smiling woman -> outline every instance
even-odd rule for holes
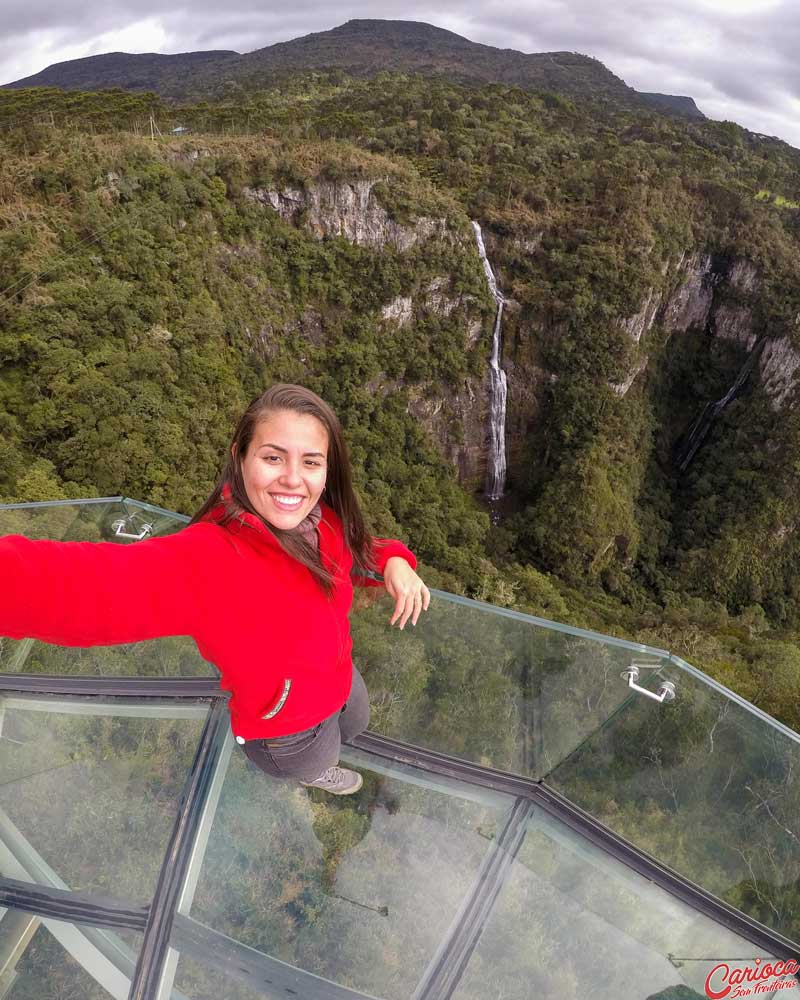
[[[338,767],[339,747],[367,728],[370,705],[363,679],[350,661],[349,611],[352,600],[351,565],[365,571],[380,569],[395,605],[391,621],[402,629],[410,617],[414,625],[431,595],[414,570],[415,558],[401,543],[368,538],[352,484],[349,459],[339,420],[323,400],[304,387],[278,384],[253,401],[239,421],[220,481],[192,523],[212,521],[222,526],[237,523],[273,537],[290,561],[291,573],[272,600],[264,590],[257,594],[258,620],[276,617],[269,634],[274,638],[285,630],[285,649],[274,653],[270,664],[285,676],[270,678],[270,702],[263,703],[264,687],[247,707],[240,686],[235,680],[231,689],[245,711],[256,709],[261,724],[270,727],[253,735],[237,732],[237,740],[250,760],[270,775],[301,778],[302,783],[340,794],[349,794],[361,787],[361,775]],[[337,649],[325,635],[330,619],[317,608],[321,591],[333,612]],[[314,724],[285,730],[291,714],[284,715],[290,697],[295,717]],[[271,553],[271,569],[280,582],[281,555]],[[360,574],[356,582],[368,583],[370,579]],[[297,575],[297,564],[309,572]],[[339,631],[347,640],[339,644]]]
[[[240,419],[219,482],[189,526],[176,534],[128,544],[33,541],[18,535],[0,538],[0,579],[14,582],[0,603],[0,635],[32,638],[67,646],[113,645],[170,635],[192,635],[202,655],[220,670],[220,687],[231,692],[229,707],[235,742],[262,771],[341,795],[360,789],[361,776],[338,766],[340,746],[364,730],[369,722],[369,704],[364,682],[352,662],[349,618],[354,584],[380,586],[377,581],[351,570],[377,571],[395,602],[390,621],[402,628],[429,606],[430,593],[415,571],[416,557],[399,541],[370,538],[353,489],[347,449],[338,418],[322,399],[303,387],[278,384],[253,401]]]

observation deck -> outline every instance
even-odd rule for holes
[[[689,1000],[731,980],[770,962],[800,958],[800,737],[673,654],[439,592],[415,628],[389,629],[389,598],[368,588],[357,594],[352,620],[355,659],[371,692],[372,730],[343,749],[343,761],[365,775],[360,793],[341,799],[264,776],[235,748],[216,672],[187,637],[87,650],[0,638],[0,998],[255,1000],[529,1000]],[[134,537],[179,531],[188,518],[121,497],[0,507],[0,534],[138,544]],[[766,997],[798,984],[792,976],[773,975]]]

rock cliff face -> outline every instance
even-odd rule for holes
[[[656,315],[661,307],[663,325],[670,332],[684,332],[693,327],[706,327],[713,301],[715,284],[711,256],[704,254],[695,254],[679,261],[678,266],[679,283],[677,288],[658,304],[656,311]]]
[[[715,261],[709,254],[695,253],[681,257],[674,270],[669,268],[664,275],[668,282],[672,274],[672,287],[667,286],[660,291],[650,288],[638,313],[619,321],[621,326],[637,345],[657,321],[671,334],[682,334],[693,328],[704,330],[710,337],[734,343],[748,354],[753,350],[759,339],[758,331],[754,328],[753,305],[760,288],[758,271],[751,261],[744,259]],[[779,410],[787,403],[800,381],[800,353],[786,337],[770,339],[768,331],[758,366],[758,375],[774,409]],[[645,355],[640,358],[624,381],[611,387],[623,396],[647,367],[648,359]]]
[[[489,378],[488,373],[483,377],[466,379],[458,389],[444,397],[440,386],[420,386],[414,390],[408,409],[428,430],[434,441],[437,441],[445,458],[456,468],[461,484],[475,491],[481,490],[486,478],[488,454]]]
[[[760,377],[774,410],[779,410],[786,406],[794,395],[800,380],[800,351],[790,343],[787,337],[774,340],[767,340],[761,354],[759,367]]]
[[[353,243],[378,250],[389,245],[403,252],[424,241],[446,238],[462,242],[459,236],[452,236],[445,218],[420,217],[404,227],[391,219],[373,192],[378,179],[360,179],[349,181],[319,181],[304,188],[243,188],[244,196],[278,213],[285,222],[311,230],[317,237],[341,236]],[[441,384],[402,385],[385,377],[372,380],[367,390],[382,397],[401,390],[408,394],[408,411],[424,425],[444,456],[457,471],[463,486],[479,491],[485,481],[488,449],[489,391],[488,374],[464,380],[456,390],[444,393]],[[472,296],[452,292],[450,274],[443,274],[424,284],[415,295],[399,295],[384,304],[375,320],[383,326],[411,327],[423,314],[432,314],[463,326],[465,351],[476,350],[484,330],[483,308]],[[464,233],[463,252],[474,253],[474,242]],[[319,341],[324,318],[316,316],[315,340]]]
[[[760,334],[754,327],[753,306],[761,286],[757,268],[746,259],[725,260],[700,251],[687,252],[663,265],[662,280],[649,287],[636,314],[620,318],[619,325],[639,350],[626,378],[610,387],[623,398],[649,368],[648,336],[657,324],[670,336],[679,336],[692,329],[705,331],[708,337],[728,341],[750,354]],[[347,181],[319,181],[302,189],[247,188],[244,195],[278,213],[286,222],[308,228],[320,238],[335,235],[377,250],[388,245],[404,252],[424,240],[443,238],[448,232],[447,220],[423,217],[403,226],[390,218],[373,191],[377,178]],[[399,386],[387,380],[377,380],[370,390],[383,395],[402,389],[409,394],[408,410],[423,423],[466,487],[479,491],[485,479],[488,448],[489,393],[487,353],[485,375],[467,379],[456,391],[444,393],[441,385]],[[529,453],[529,439],[541,422],[551,387],[558,377],[543,366],[536,350],[545,330],[522,314],[513,299],[506,304],[503,363],[508,380],[507,443],[510,488]],[[476,350],[490,319],[471,297],[452,293],[449,275],[442,274],[412,295],[399,295],[384,304],[375,322],[408,328],[425,312],[463,323],[466,351]],[[772,340],[767,336],[755,370],[776,411],[788,405],[800,380],[800,351],[785,337]],[[539,238],[525,244],[517,239],[512,249],[517,253],[535,252]],[[500,249],[488,236],[488,252],[495,257]],[[469,253],[472,243],[465,233],[464,250]]]
[[[638,344],[641,340],[643,335],[651,330],[662,301],[660,295],[654,287],[650,287],[640,310],[633,316],[622,321],[621,325],[633,341]]]
[[[446,220],[424,217],[418,218],[413,226],[403,226],[392,220],[372,191],[379,179],[359,179],[351,181],[319,181],[302,189],[286,187],[280,190],[244,187],[243,193],[247,198],[272,208],[287,222],[304,225],[321,238],[328,236],[342,236],[358,245],[379,248],[389,244],[403,251],[434,235],[443,235],[447,229]]]

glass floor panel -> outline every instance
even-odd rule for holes
[[[407,1000],[429,963],[513,803],[510,798],[396,767],[345,747],[344,760],[360,767],[365,785],[358,794],[341,799],[264,776],[235,749],[222,789],[189,917],[288,966],[358,992],[394,1000]],[[202,976],[193,976],[181,957],[178,967],[179,988],[199,1000],[210,994]],[[302,997],[310,994],[301,985],[294,987]]]
[[[132,931],[112,931],[33,915],[13,909],[0,910],[0,998],[8,1000],[126,1000],[143,936]]]
[[[531,1000],[656,1000],[706,1000],[705,980],[723,961],[732,970],[752,966],[755,957],[768,957],[754,945],[701,914],[590,844],[587,840],[542,811],[535,809],[523,842],[479,942],[453,995],[456,1000]],[[713,972],[712,986],[723,990],[723,970]],[[781,980],[797,986],[793,977],[772,977]]]
[[[388,627],[393,603],[385,594],[360,588],[352,621],[355,661],[367,681],[372,707],[371,728],[376,732],[491,767],[541,779],[633,697],[621,672],[635,660],[647,676],[641,683],[655,688],[669,662],[665,652],[535,619],[437,593],[415,627],[407,625],[403,632]]]
[[[8,696],[0,699],[0,873],[8,877],[75,891],[96,891],[142,903],[151,897],[174,822],[182,792],[209,707],[204,703],[147,702],[137,705],[130,700],[60,699]]]

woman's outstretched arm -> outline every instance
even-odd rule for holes
[[[203,578],[214,569],[208,563],[217,541],[208,533],[220,530],[208,524],[196,524],[175,534],[126,545],[107,542],[62,542],[30,539],[16,535],[0,537],[0,635],[16,638],[29,637],[56,644],[71,646],[113,645],[170,635],[196,635],[203,615]]]

